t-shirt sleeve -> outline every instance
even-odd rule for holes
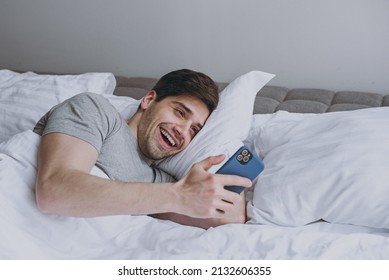
[[[97,94],[91,93],[81,93],[61,103],[54,107],[44,116],[38,122],[34,129],[35,132],[41,135],[45,135],[54,132],[67,134],[87,142],[94,146],[100,152],[103,141],[120,128],[122,121],[119,114],[107,99]]]

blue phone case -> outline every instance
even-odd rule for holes
[[[264,165],[261,159],[254,153],[249,150],[246,146],[242,146],[216,173],[219,174],[227,174],[236,175],[248,178],[252,181],[263,171]],[[225,188],[236,193],[240,193],[246,188],[241,186],[226,186]]]

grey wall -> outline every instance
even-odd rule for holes
[[[385,0],[184,0],[70,0],[63,1],[45,0],[0,0],[0,68],[7,68],[25,70],[78,73],[89,71],[108,71],[121,75],[158,77],[170,70],[186,67],[205,72],[219,81],[228,81],[245,72],[255,69],[274,73],[278,76],[270,84],[294,87],[320,87],[337,90],[346,89],[389,93],[389,1]]]

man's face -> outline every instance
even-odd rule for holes
[[[155,91],[153,97],[151,91],[144,99],[141,105],[144,111],[139,122],[137,134],[139,146],[143,154],[148,158],[156,160],[171,156],[185,149],[193,138],[202,128],[210,113],[206,105],[200,99],[186,95],[172,97],[168,97],[158,102],[155,101]]]

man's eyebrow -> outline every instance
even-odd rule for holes
[[[183,103],[179,101],[173,101],[173,103],[177,103],[176,104],[181,106],[186,111],[190,114],[193,115],[193,111],[187,106]]]

